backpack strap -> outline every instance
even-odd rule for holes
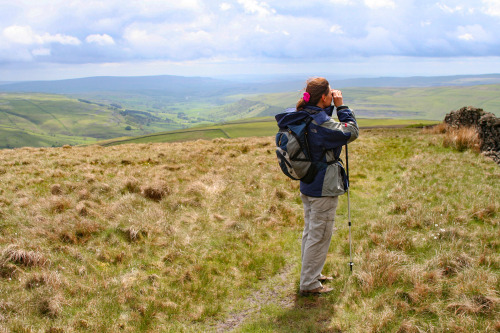
[[[336,163],[338,162],[342,163],[340,164],[343,165],[343,162],[341,158],[338,158],[333,160],[325,163],[327,163],[327,165],[331,165]],[[325,153],[326,155],[326,152]]]

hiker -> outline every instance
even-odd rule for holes
[[[304,226],[301,251],[302,255],[302,263],[300,281],[300,295],[328,293],[334,289],[322,286],[322,282],[333,280],[331,276],[322,275],[322,271],[333,232],[335,215],[338,203],[338,196],[344,194],[348,186],[346,174],[341,162],[340,157],[342,146],[358,138],[359,131],[355,116],[348,106],[344,105],[341,91],[332,89],[325,78],[315,78],[308,80],[303,96],[298,102],[294,112],[285,112],[277,116],[278,124],[281,127],[297,122],[297,120],[312,117],[307,136],[311,158],[318,170],[313,179],[306,181],[300,180],[300,189],[304,210]],[[340,122],[330,119],[335,108]]]

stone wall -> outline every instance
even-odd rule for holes
[[[444,122],[453,128],[468,127],[473,126],[477,128],[481,142],[481,150],[485,155],[490,157],[498,164],[500,164],[500,118],[496,117],[493,113],[484,112],[484,110],[480,108],[475,108],[471,106],[467,106],[455,111],[448,113],[445,117]]]

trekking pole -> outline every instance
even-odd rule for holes
[[[350,260],[349,264],[350,268],[350,272],[352,273],[353,264],[352,257],[352,250],[351,229],[351,225],[350,204],[350,199],[349,186],[350,188],[349,179],[349,174],[348,153],[348,146],[346,143],[346,151],[345,149],[346,157],[346,162],[347,180],[348,188],[347,186],[347,191],[348,211],[348,216],[349,236],[349,244]]]

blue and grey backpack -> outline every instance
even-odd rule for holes
[[[284,174],[294,180],[301,180],[302,182],[309,183],[313,182],[318,170],[315,164],[312,160],[307,137],[310,123],[312,121],[312,117],[307,117],[292,124],[289,124],[282,128],[281,127],[276,135],[276,152],[279,164]]]

